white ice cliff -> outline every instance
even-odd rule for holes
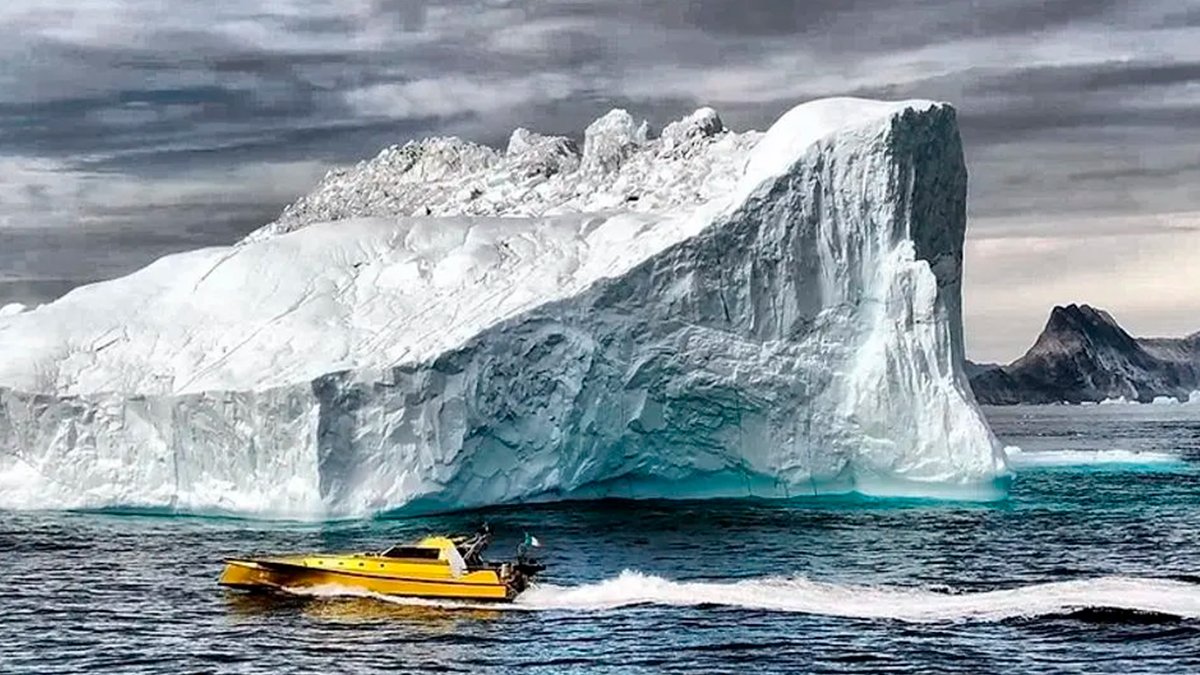
[[[349,171],[331,173],[317,190],[238,245],[168,256],[127,277],[87,286],[33,310],[0,314],[0,508],[129,506],[306,517],[352,516],[393,509],[415,512],[534,500],[593,497],[793,496],[842,492],[988,499],[1004,495],[1006,460],[969,393],[961,367],[960,279],[967,176],[953,109],[943,104],[831,99],[798,106],[763,135],[730,133],[707,108],[654,134],[619,110],[588,127],[583,146],[518,130],[504,154],[453,139],[437,139],[390,149]]]

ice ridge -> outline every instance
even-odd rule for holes
[[[334,175],[277,221],[239,245],[169,256],[127,277],[78,289],[56,302],[0,319],[0,506],[37,508],[129,505],[274,516],[333,517],[396,510],[414,513],[526,501],[598,497],[789,496],[837,492],[992,499],[1004,496],[1007,463],[966,386],[962,365],[960,282],[967,177],[953,108],[944,104],[833,99],[799,105],[763,135],[729,133],[711,110],[702,110],[651,138],[646,126],[617,110],[590,126],[580,155],[567,140],[516,131],[505,154],[456,141],[434,140],[389,150],[352,172]]]
[[[280,218],[249,235],[246,241],[257,241],[316,223],[372,216],[532,216],[620,211],[648,213],[691,207],[726,194],[742,174],[742,165],[761,134],[730,132],[712,108],[703,108],[681,120],[669,124],[658,138],[651,138],[650,126],[618,108],[595,121],[585,130],[582,152],[570,138],[539,135],[522,128],[514,131],[504,153],[456,138],[433,138],[390,147],[354,168],[331,171],[314,191],[286,208]]]

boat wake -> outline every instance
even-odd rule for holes
[[[536,585],[508,605],[464,603],[383,596],[357,590],[325,586],[295,591],[299,594],[324,597],[337,596],[374,597],[391,603],[437,607],[523,611],[559,611],[596,612],[643,606],[692,607],[713,606],[863,619],[892,620],[917,623],[960,621],[996,621],[1053,616],[1084,618],[1096,616],[1117,622],[1122,617],[1157,617],[1161,619],[1200,619],[1200,584],[1169,580],[1110,577],[1035,584],[1009,589],[966,593],[918,588],[845,585],[813,581],[798,577],[759,578],[730,582],[691,581],[679,582],[627,570],[615,578],[578,586]]]

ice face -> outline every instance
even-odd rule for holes
[[[497,186],[493,209],[506,214],[559,198],[541,217],[358,218],[315,225],[298,220],[238,246],[169,256],[126,278],[82,288],[47,306],[0,319],[0,507],[136,506],[310,517],[347,516],[395,509],[416,512],[535,500],[600,497],[790,496],[843,492],[991,499],[1004,495],[1005,458],[969,394],[961,368],[960,277],[967,179],[953,110],[945,105],[834,100],[806,104],[785,115],[748,154],[711,111],[700,111],[653,140],[625,114],[611,113],[588,129],[594,138],[578,165],[560,161],[551,181],[572,179],[613,195],[638,174],[648,202],[673,203],[669,209],[575,214],[582,189],[553,184],[536,197]],[[521,133],[507,154],[564,156],[557,140]],[[708,170],[700,183],[725,189],[715,198],[685,197],[688,168]],[[443,177],[458,169],[425,167]]]

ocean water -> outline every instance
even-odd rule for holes
[[[0,512],[0,673],[363,673],[383,671],[501,673],[1200,673],[1200,405],[990,408],[988,416],[1003,441],[1020,447],[1011,499],[993,504],[873,500],[854,497],[781,501],[605,502],[507,508],[433,518],[316,524],[280,523],[153,514]],[[498,535],[491,554],[508,555],[526,530],[540,537],[549,571],[538,586],[507,607],[472,607],[332,595],[261,597],[226,591],[214,585],[223,557],[237,554],[322,549],[375,549],[434,530],[472,529],[484,518]]]

